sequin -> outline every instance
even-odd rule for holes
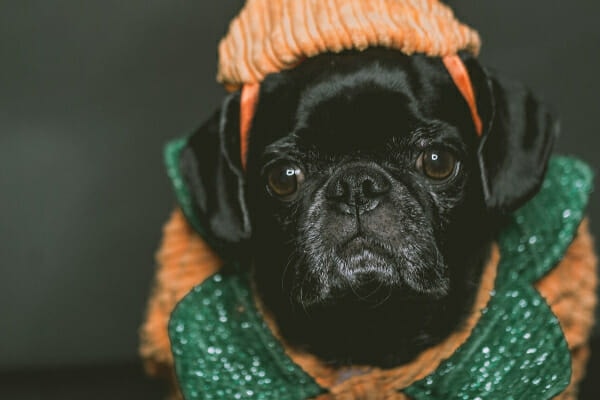
[[[493,294],[470,338],[433,373],[403,390],[414,399],[420,400],[521,398],[535,400],[549,399],[564,390],[569,382],[571,371],[570,354],[558,321],[532,284],[552,269],[570,243],[582,217],[591,187],[591,172],[585,164],[569,158],[553,158],[550,163],[546,179],[539,194],[514,214],[512,222],[500,236],[499,243],[502,255]],[[325,392],[321,387],[286,355],[281,344],[271,333],[254,305],[247,275],[240,273],[217,274],[194,289],[179,303],[172,315],[169,330],[178,381],[186,399],[268,399],[297,400],[311,398]],[[185,186],[176,180],[178,153],[182,147],[180,142],[166,151],[174,159],[168,164],[183,211],[199,233],[204,234],[190,205]]]

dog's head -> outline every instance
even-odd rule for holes
[[[182,169],[194,193],[197,209],[212,236],[224,244],[226,258],[241,254],[252,264],[254,281],[267,308],[272,311],[285,338],[334,361],[357,360],[386,365],[405,360],[454,329],[471,305],[482,267],[502,217],[534,195],[542,181],[556,128],[546,109],[523,87],[494,77],[468,55],[461,55],[472,82],[484,133],[478,137],[470,109],[440,59],[419,55],[407,56],[393,50],[373,49],[365,51],[321,55],[307,60],[292,70],[270,75],[263,81],[250,132],[246,167],[240,159],[240,93],[229,94],[220,110],[191,138],[182,158]]]

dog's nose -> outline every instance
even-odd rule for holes
[[[377,207],[380,203],[382,196],[389,192],[391,185],[390,180],[380,168],[374,166],[361,164],[350,166],[342,169],[331,178],[326,190],[326,196],[329,200],[334,202],[339,210],[343,213],[348,214],[360,214],[371,211]]]

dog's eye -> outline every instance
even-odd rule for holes
[[[293,164],[285,162],[281,162],[275,164],[268,169],[267,174],[267,182],[270,193],[285,200],[290,200],[297,191],[299,186],[304,181],[304,175],[300,168]]]
[[[448,150],[435,148],[426,150],[422,153],[417,160],[417,168],[423,172],[427,177],[433,180],[439,181],[447,179],[455,172],[457,165],[457,161],[454,155]]]

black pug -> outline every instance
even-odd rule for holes
[[[269,75],[261,85],[259,101],[251,127],[246,171],[240,162],[240,92],[230,94],[212,118],[192,136],[182,156],[182,170],[194,193],[197,210],[210,234],[221,246],[224,258],[239,259],[251,270],[253,283],[264,306],[273,316],[284,340],[290,345],[311,352],[332,365],[364,364],[389,368],[410,361],[420,352],[444,339],[463,322],[470,311],[491,246],[508,213],[532,197],[540,188],[557,128],[548,111],[522,86],[501,80],[484,70],[472,56],[461,54],[472,81],[483,126],[483,136],[478,138],[468,105],[453,82],[441,59],[377,48],[361,52],[353,51],[315,56],[291,70]]]

